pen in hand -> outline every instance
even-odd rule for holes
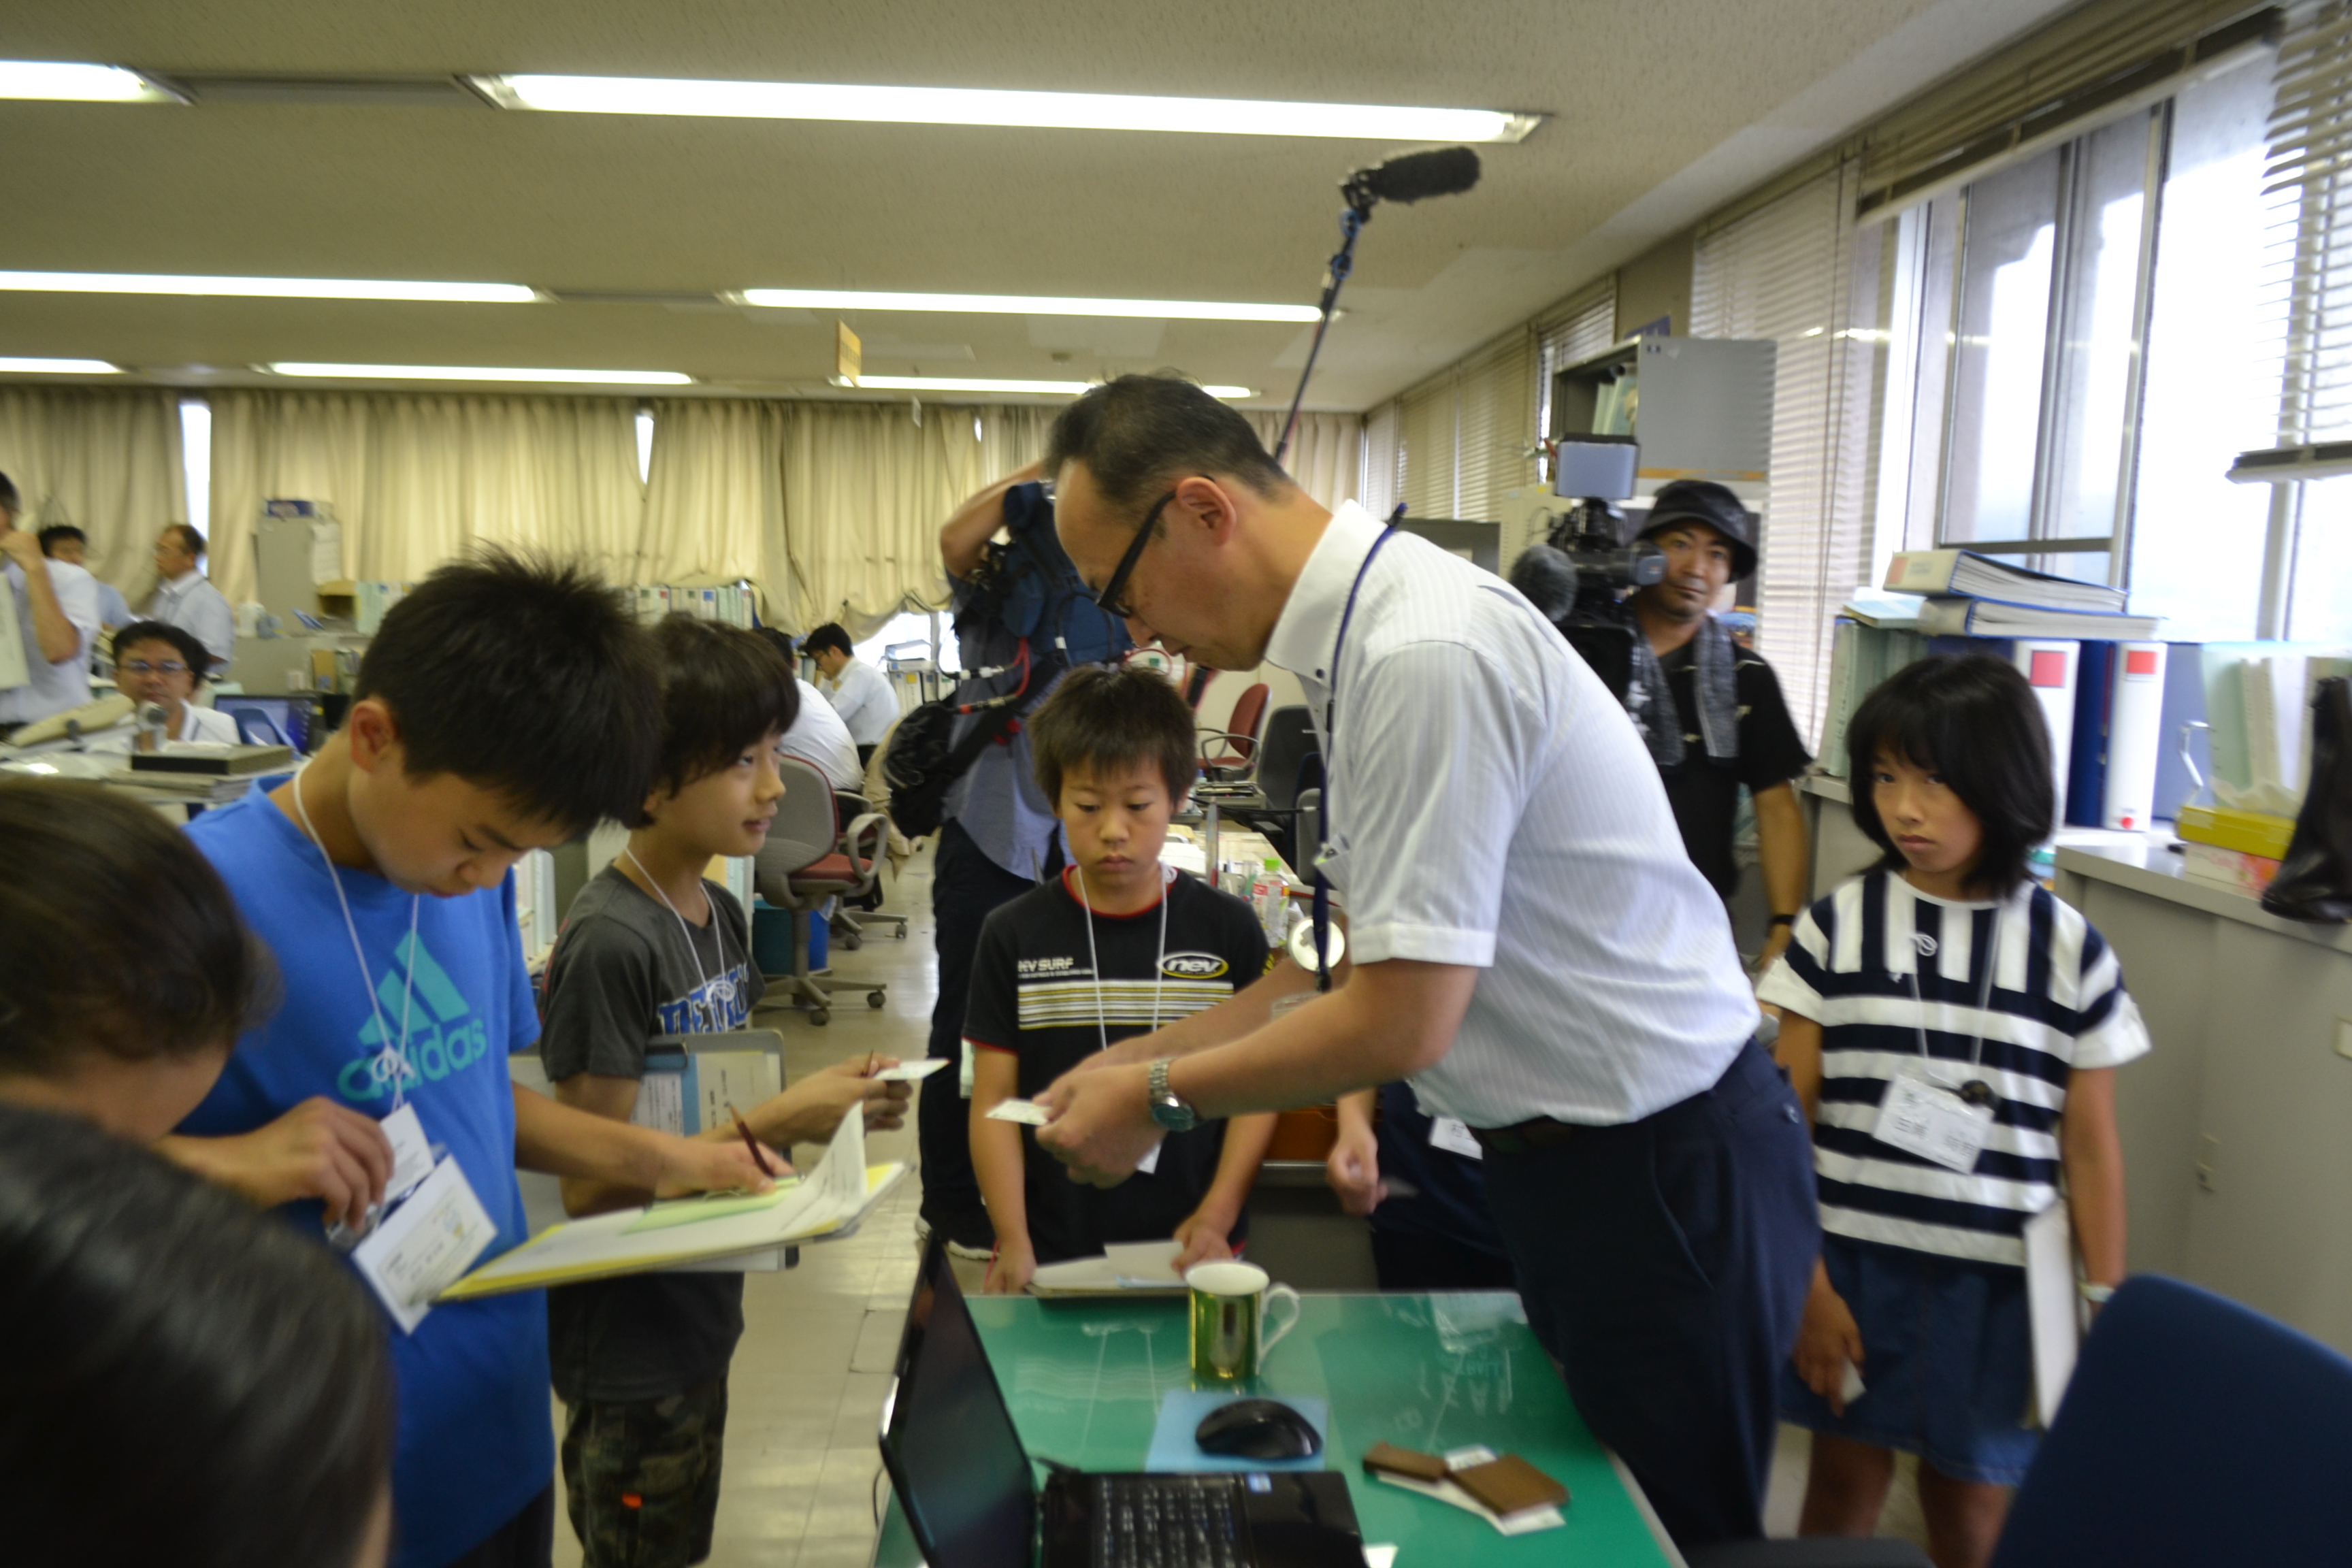
[[[761,1173],[772,1179],[776,1173],[747,1125],[730,1102],[725,1107]]]

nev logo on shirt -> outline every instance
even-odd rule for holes
[[[446,973],[421,942],[404,936],[395,951],[394,966],[386,970],[377,984],[374,1001],[382,1020],[373,1009],[357,1034],[362,1053],[341,1070],[336,1079],[339,1093],[349,1101],[364,1104],[388,1098],[393,1067],[384,1054],[386,1028],[395,1042],[401,1039],[405,1011],[407,1072],[402,1086],[404,1092],[425,1081],[438,1082],[480,1062],[490,1053],[487,1030]]]

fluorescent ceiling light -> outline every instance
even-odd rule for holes
[[[60,272],[0,271],[0,290],[397,300],[436,302],[532,302],[540,296],[526,286],[499,283]]]
[[[919,392],[1011,393],[1076,396],[1088,391],[1094,383],[1073,381],[860,375],[853,384],[857,388]],[[1255,395],[1253,388],[1225,385],[1206,385],[1202,389],[1219,398],[1245,398]]]
[[[272,374],[292,377],[353,380],[410,380],[641,385],[691,385],[694,377],[674,371],[591,370],[559,368],[532,368],[272,362],[262,367]]]
[[[44,61],[0,60],[0,100],[178,102],[178,97],[155,86],[134,71],[102,64]]]
[[[470,77],[476,87],[502,107],[545,110],[1347,138],[1387,142],[1489,142],[1522,141],[1542,117],[1498,110],[1063,92],[548,75]]]
[[[0,373],[14,374],[120,374],[120,367],[109,362],[92,359],[0,356]]]
[[[1315,305],[1118,299],[811,289],[749,289],[739,292],[743,304],[764,307],[924,312],[953,312],[1265,321],[1313,323],[1320,315]]]

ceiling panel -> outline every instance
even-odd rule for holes
[[[919,0],[836,5],[432,0],[393,6],[240,0],[165,6],[150,0],[17,0],[0,21],[0,57],[99,59],[153,69],[408,73],[537,70],[1268,97],[1541,110],[1555,117],[1523,144],[1482,149],[1487,177],[1469,195],[1377,213],[1312,402],[1357,408],[1390,394],[1639,247],[1637,231],[1612,222],[1813,89],[1812,126],[1783,134],[1790,148],[1843,129],[1901,79],[1926,80],[2053,5],[2042,0],[1479,0],[1442,6],[1382,0],[1145,5],[1036,0],[1006,8]],[[1344,141],[518,113],[484,109],[254,105],[181,107],[0,103],[0,268],[485,279],[576,291],[690,294],[757,285],[1310,301],[1336,236],[1337,179],[1400,148]],[[612,303],[449,307],[0,294],[0,353],[97,355],[158,371],[286,359],[679,369],[724,385],[773,391],[818,386],[833,363],[831,316]],[[937,374],[1077,377],[1163,363],[1285,398],[1305,341],[1297,327],[1186,322],[1077,331],[1012,318],[857,312],[847,317],[865,338],[968,348]]]

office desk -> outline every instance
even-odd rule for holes
[[[1512,1294],[1414,1295],[1307,1295],[1299,1325],[1270,1352],[1263,1377],[1237,1393],[1320,1396],[1329,1401],[1328,1468],[1346,1472],[1366,1542],[1399,1544],[1397,1568],[1460,1568],[1464,1564],[1578,1564],[1581,1568],[1679,1565],[1629,1477],[1587,1432]],[[1191,1386],[1181,1300],[1082,1302],[973,1297],[969,1305],[1028,1452],[1092,1469],[1141,1469],[1163,1394]],[[1372,1479],[1360,1469],[1361,1454],[1382,1439],[1431,1453],[1474,1443],[1521,1455],[1570,1489],[1566,1529],[1507,1539],[1468,1513]],[[875,1568],[919,1568],[921,1560],[892,1496],[875,1550]]]

